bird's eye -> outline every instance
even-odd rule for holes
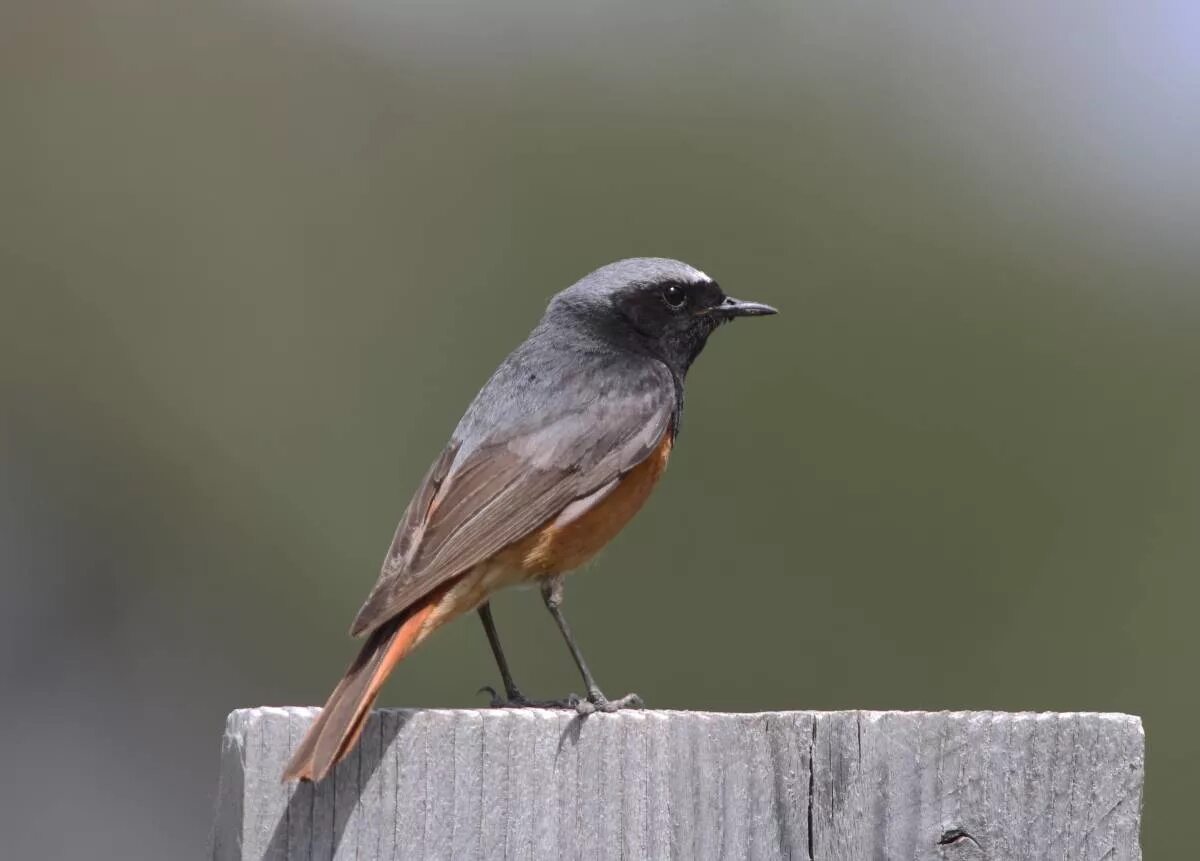
[[[671,284],[663,287],[663,298],[669,306],[676,309],[680,308],[685,304],[687,297],[684,288],[676,284]]]

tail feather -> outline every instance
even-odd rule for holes
[[[381,627],[372,634],[331,695],[321,713],[297,749],[283,774],[283,781],[296,780],[320,781],[351,750],[361,734],[371,707],[388,675],[423,637],[425,624],[445,593],[442,589],[427,597],[420,605]]]

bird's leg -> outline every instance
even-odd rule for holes
[[[587,690],[587,700],[578,704],[577,709],[583,715],[597,710],[611,712],[628,707],[641,707],[643,703],[637,694],[629,694],[617,700],[608,700],[598,687],[573,636],[569,626],[561,611],[561,606],[563,599],[563,577],[559,575],[544,580],[541,587],[543,598],[548,609],[559,628],[580,672]]]
[[[500,673],[506,695],[502,697],[492,688],[486,685],[480,692],[486,691],[491,694],[491,708],[560,708],[577,710],[581,701],[579,697],[573,694],[561,700],[541,701],[531,700],[524,696],[515,683],[499,640],[489,602],[486,602],[477,609]]]
[[[503,699],[498,696],[495,691],[489,688],[482,689],[492,691],[492,707],[513,706],[525,706],[530,704],[517,687],[514,681],[500,642],[491,611],[490,602],[485,602],[477,609],[501,676],[505,694]]]

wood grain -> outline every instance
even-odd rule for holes
[[[997,713],[799,712],[749,714],[637,711],[587,716],[543,710],[385,710],[372,713],[358,749],[319,785],[280,783],[280,771],[317,711],[309,708],[259,708],[231,713],[224,738],[213,845],[214,859],[623,858],[819,859],[830,861],[953,859],[1137,859],[1145,745],[1140,720],[1126,715]]]

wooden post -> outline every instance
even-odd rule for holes
[[[777,858],[861,861],[900,859],[1106,859],[1138,859],[1145,740],[1139,718],[1112,714],[797,712],[750,714],[636,711],[578,717],[572,712],[533,710],[383,710],[372,714],[357,750],[319,785],[280,783],[282,767],[317,711],[309,708],[258,708],[231,713],[224,736],[213,850],[214,859],[607,858],[650,859]]]

